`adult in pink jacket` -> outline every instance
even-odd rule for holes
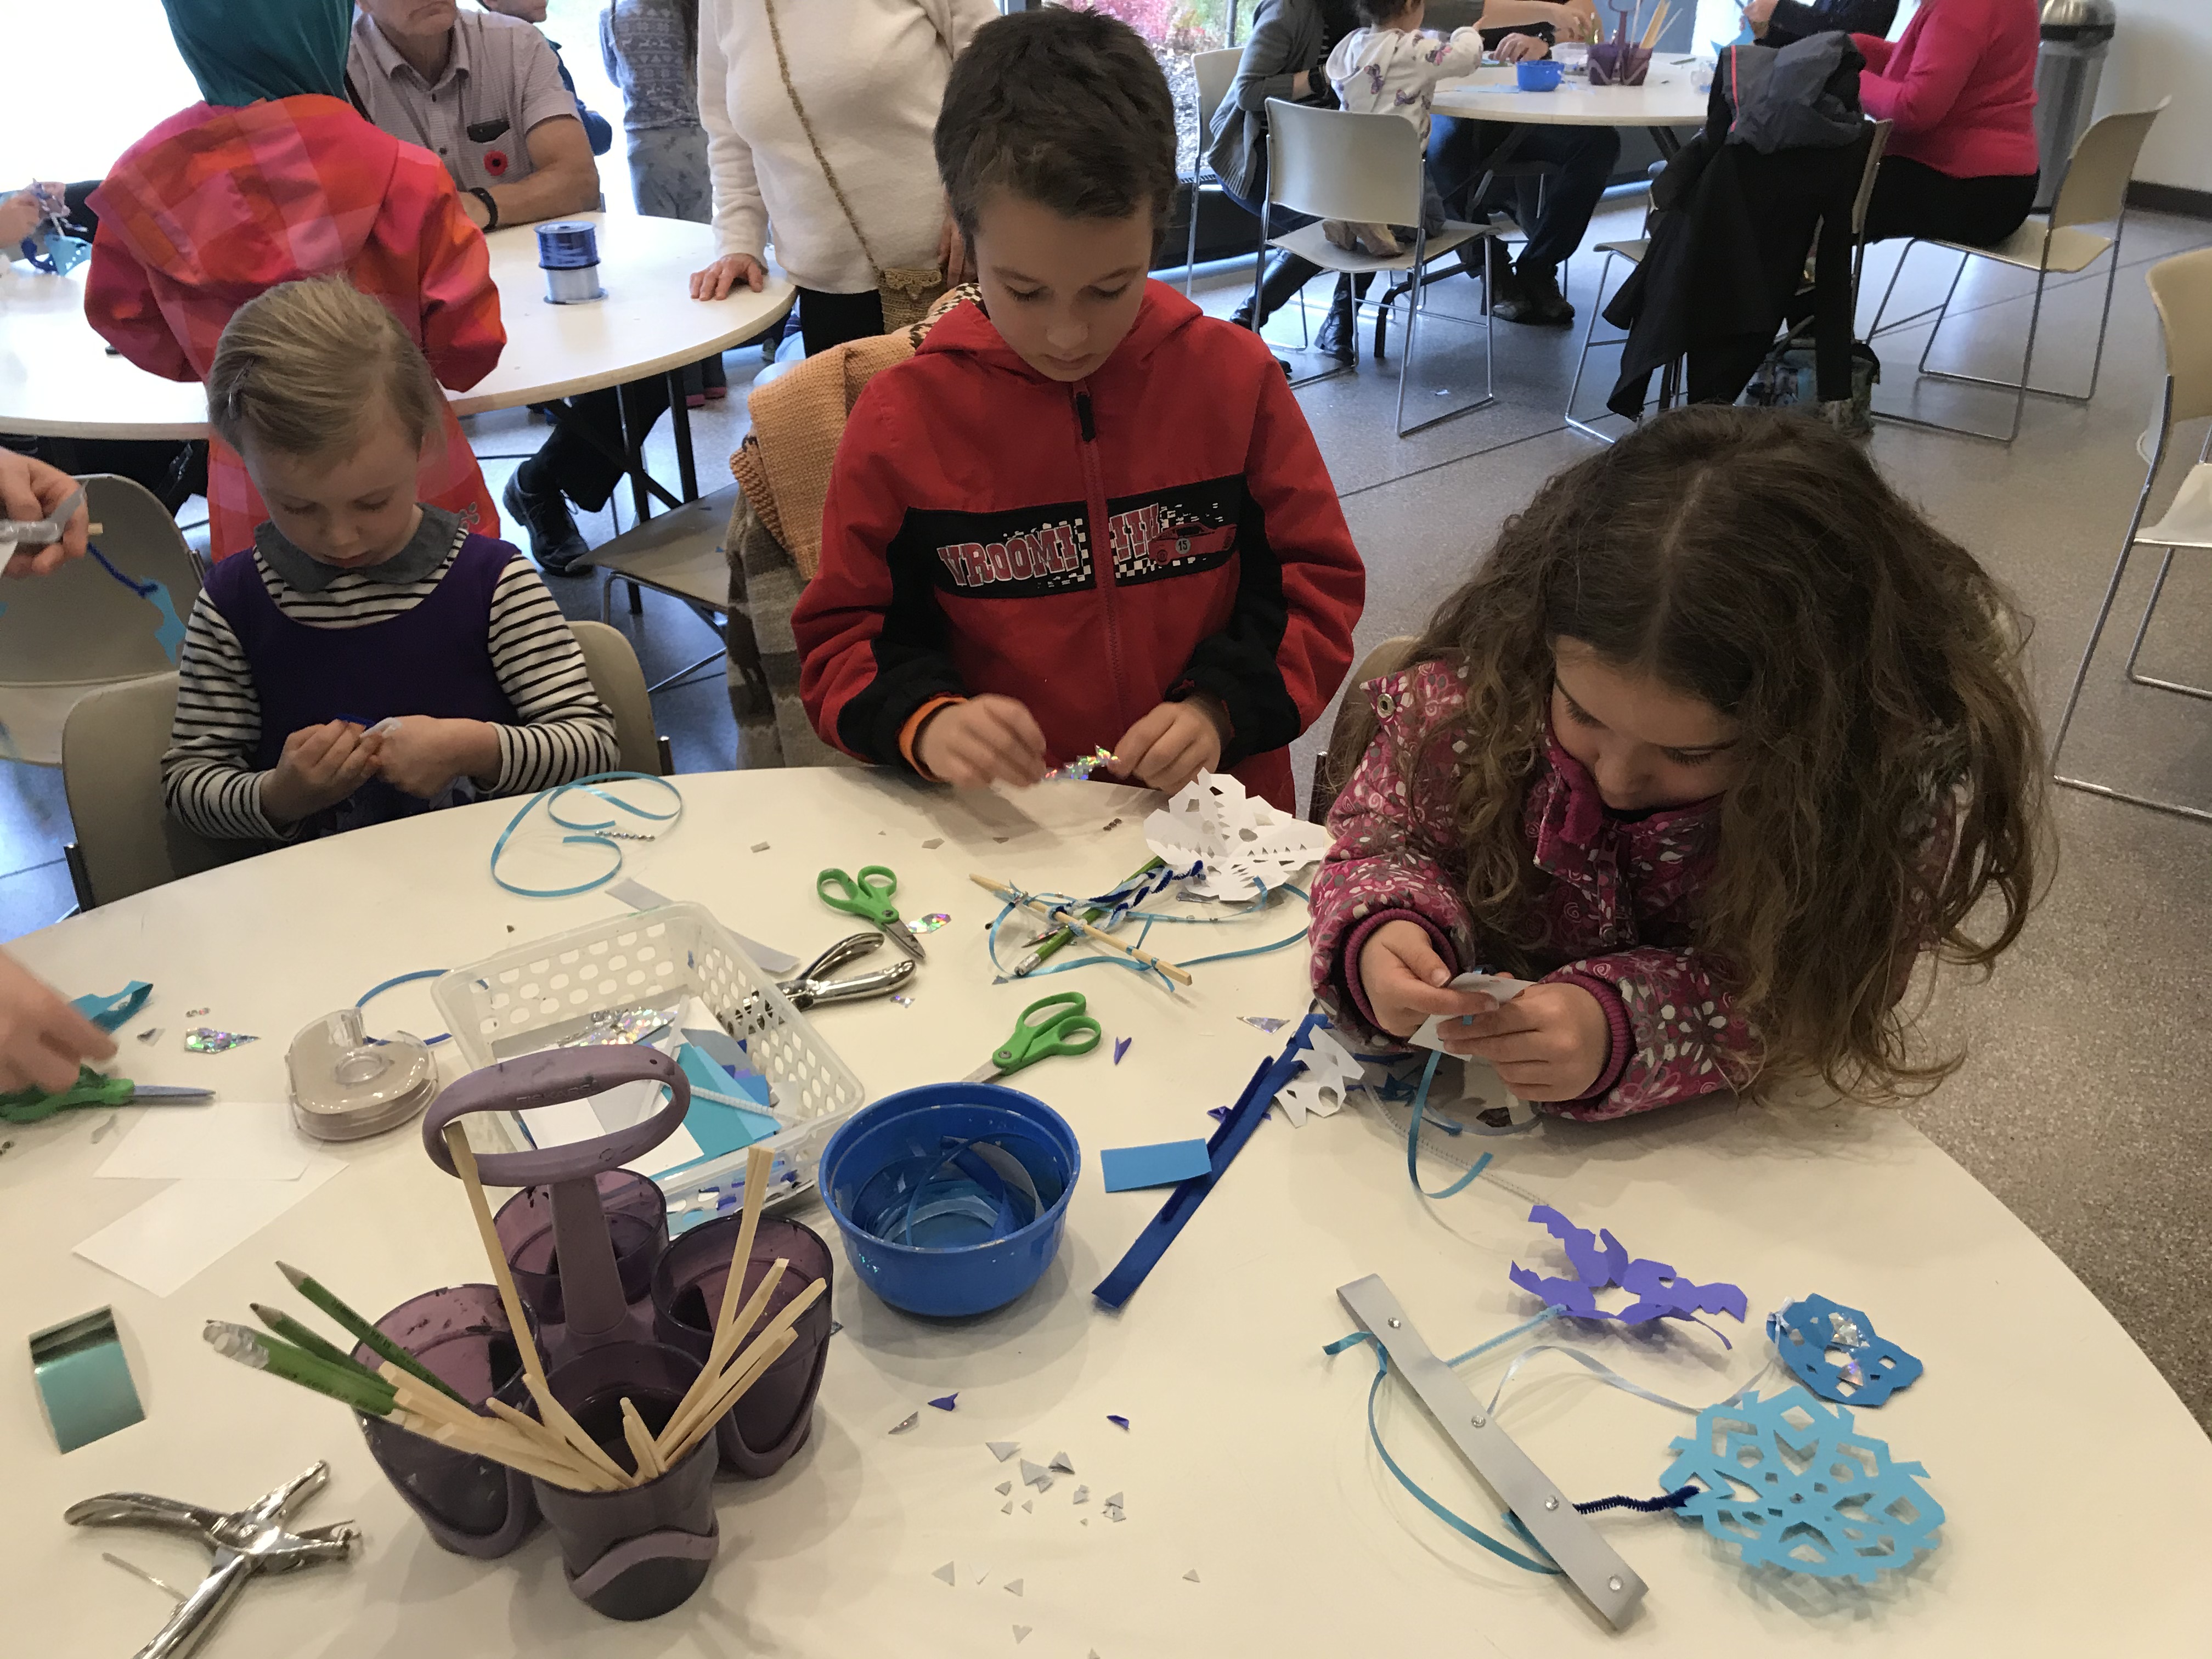
[[[1868,116],[1895,123],[1868,214],[1868,240],[1920,236],[1983,247],[1997,245],[2016,231],[2032,210],[2039,161],[2033,116],[2039,27],[2037,0],[1925,0],[1897,42],[1858,33],[1851,38],[1868,62],[1860,83],[1863,106]]]

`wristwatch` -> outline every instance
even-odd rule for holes
[[[479,201],[488,215],[488,222],[483,228],[487,232],[501,228],[501,215],[497,203],[491,191],[486,187],[470,187],[468,192]]]

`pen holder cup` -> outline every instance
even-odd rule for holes
[[[1522,60],[1516,64],[1516,78],[1518,90],[1532,92],[1548,92],[1559,88],[1563,73],[1563,65],[1551,58]]]
[[[1625,41],[1592,44],[1589,49],[1589,77],[1592,85],[1640,86],[1646,82],[1653,49]]]
[[[626,1490],[589,1493],[533,1479],[538,1501],[561,1549],[566,1581],[575,1595],[605,1617],[630,1621],[655,1618],[685,1601],[705,1580],[719,1547],[719,1525],[711,1492],[717,1466],[716,1437],[708,1434],[661,1477]],[[659,1344],[623,1342],[590,1349],[550,1373],[550,1391],[584,1430],[626,1470],[635,1464],[623,1430],[619,1402],[629,1397],[649,1432],[659,1433],[701,1370],[698,1360]]]
[[[716,1433],[722,1471],[751,1480],[773,1475],[804,1444],[811,1431],[814,1405],[826,1362],[831,1322],[832,1255],[822,1237],[797,1222],[764,1218],[758,1224],[739,1294],[740,1307],[753,1293],[777,1259],[789,1264],[758,1319],[764,1325],[814,1281],[823,1281],[824,1291],[795,1323],[793,1344],[756,1382],[719,1422]],[[653,1280],[655,1336],[659,1341],[690,1354],[703,1365],[711,1348],[714,1322],[721,1304],[742,1217],[732,1213],[706,1222],[674,1242],[656,1267]]]
[[[374,1418],[356,1415],[372,1456],[437,1543],[449,1551],[481,1559],[500,1558],[514,1549],[536,1528],[540,1512],[528,1477],[489,1458],[467,1455]],[[427,1292],[403,1304],[376,1322],[376,1328],[474,1404],[489,1395],[519,1409],[528,1397],[519,1352],[495,1287],[487,1285],[464,1285]],[[362,1344],[352,1352],[354,1359],[374,1369],[381,1361]]]
[[[839,1127],[823,1152],[820,1190],[841,1232],[847,1258],[861,1283],[893,1307],[927,1316],[962,1316],[991,1311],[1022,1296],[1043,1275],[1060,1248],[1068,1203],[1080,1170],[1080,1146],[1067,1122],[1042,1101],[1003,1085],[963,1083],[930,1085],[898,1091],[864,1108]]]
[[[654,1182],[633,1171],[617,1169],[602,1171],[594,1178],[613,1248],[623,1300],[634,1308],[649,1294],[653,1271],[668,1245],[665,1197]],[[501,1206],[495,1217],[495,1231],[520,1291],[541,1327],[562,1324],[565,1312],[555,1239],[553,1191],[550,1186],[526,1188]]]

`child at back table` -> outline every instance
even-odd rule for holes
[[[1326,708],[1348,666],[1364,574],[1310,430],[1264,343],[1146,276],[1176,185],[1174,106],[1158,63],[1128,26],[1098,14],[1049,8],[986,22],[953,66],[934,140],[950,204],[971,251],[983,299],[943,315],[914,357],[876,375],[855,404],[837,453],[824,514],[822,563],[793,613],[807,713],[823,738],[853,755],[963,787],[1036,781],[1049,768],[1112,746],[1111,775],[1173,792],[1203,769],[1227,769],[1282,809],[1295,810],[1287,747]]]
[[[1313,887],[1312,983],[1325,1004],[1361,1032],[1404,1037],[1436,1013],[1447,1050],[1490,1061],[1513,1093],[1578,1118],[1608,1118],[1729,1088],[1808,1074],[1865,1098],[1933,1084],[1950,1065],[1915,1060],[1898,1005],[1921,953],[1985,967],[2015,939],[2026,918],[2044,832],[2041,741],[2021,672],[2021,619],[1977,561],[1901,500],[1848,441],[1815,422],[1758,411],[1699,406],[1662,417],[1550,481],[1427,627],[1409,668],[1362,687],[1373,714],[1333,764],[1353,772],[1328,821],[1335,842]],[[1540,981],[1507,1002],[1445,988],[1455,973],[1492,963]]]
[[[473,533],[456,514],[416,501],[414,490],[425,450],[440,441],[444,400],[422,354],[384,305],[335,277],[283,284],[242,306],[222,332],[208,380],[210,427],[240,453],[271,516],[255,533],[251,555],[217,562],[186,623],[172,741],[162,763],[168,811],[204,836],[276,840],[331,833],[483,795],[523,794],[613,767],[617,757],[613,718],[594,689],[578,645],[535,568],[514,546]]]

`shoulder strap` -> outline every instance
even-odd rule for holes
[[[885,276],[820,144],[796,89],[790,70],[773,0],[763,0],[783,87],[819,167],[842,212],[856,239],[879,287],[884,285]]]

